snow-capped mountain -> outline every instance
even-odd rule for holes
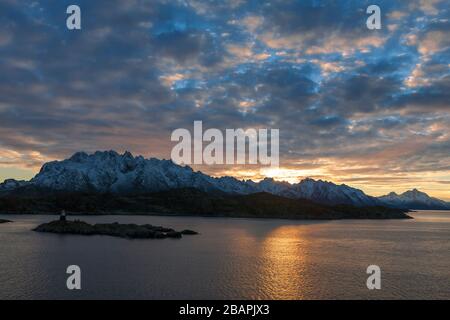
[[[11,179],[7,179],[2,183],[0,185],[0,192],[3,191],[8,191],[16,189],[23,186],[27,185],[28,183],[27,181]]]
[[[340,185],[337,185],[331,182],[307,178],[295,184],[291,184],[286,182],[277,182],[270,178],[266,178],[257,184],[258,191],[263,191],[290,198],[302,198],[312,200],[316,202],[328,204],[350,204],[358,206],[368,206],[379,205],[381,204],[378,199],[367,195],[362,191],[348,186],[344,184]]]
[[[238,185],[238,180],[230,178],[215,179],[200,172],[194,172],[189,166],[179,166],[169,160],[145,159],[141,156],[134,157],[131,153],[127,152],[121,155],[113,151],[97,152],[90,155],[80,151],[67,160],[45,163],[40,172],[29,182],[35,186],[54,190],[69,191],[104,192],[121,193],[119,192],[161,191],[178,188],[185,188],[190,187],[205,191],[242,192],[246,189]]]
[[[415,189],[404,192],[400,195],[394,192],[392,192],[387,195],[377,198],[382,201],[386,205],[392,207],[400,208],[404,208],[422,210],[426,209],[433,210],[450,210],[450,204],[442,200],[428,196],[427,194],[416,189]]]
[[[248,194],[260,192],[266,192],[290,198],[302,198],[325,204],[349,204],[357,206],[367,206],[389,204],[383,197],[379,199],[367,195],[362,191],[343,184],[339,185],[321,180],[305,179],[295,184],[277,181],[267,178],[259,182],[254,182],[250,180],[242,181],[232,177],[215,178],[202,173],[193,171],[190,167],[177,165],[170,160],[146,159],[141,156],[134,156],[130,153],[119,154],[114,151],[96,152],[91,155],[80,151],[68,159],[61,161],[55,161],[44,164],[39,173],[30,182],[7,180],[0,185],[0,191],[10,191],[25,186],[50,190],[67,191],[127,193],[164,191],[179,188],[195,188],[205,192],[220,192],[232,194]],[[393,200],[393,205],[397,205]]]

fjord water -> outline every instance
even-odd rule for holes
[[[150,216],[101,216],[77,217],[88,222],[113,222],[161,225],[179,230],[187,228],[201,232],[196,236],[186,236],[182,239],[144,240],[131,240],[102,236],[82,236],[46,234],[29,231],[39,224],[53,220],[54,216],[9,215],[0,216],[15,223],[0,224],[0,299],[104,299],[108,298],[139,299],[438,299],[450,299],[450,212],[438,211],[420,211],[412,214],[415,220],[368,220],[312,221]],[[66,287],[66,267],[73,264],[81,266],[82,290],[70,292]],[[382,290],[368,290],[366,286],[366,267],[373,264],[381,266]]]

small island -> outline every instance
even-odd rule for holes
[[[183,235],[194,235],[199,234],[195,231],[191,230],[176,231],[172,229],[159,226],[155,226],[148,224],[143,225],[131,224],[120,224],[116,222],[107,224],[94,224],[94,225],[78,220],[71,221],[65,220],[56,220],[51,222],[42,224],[32,230],[39,232],[44,232],[62,234],[87,235],[106,235],[123,238],[134,239],[153,239],[176,238],[182,238]]]
[[[13,222],[12,221],[4,219],[0,219],[0,224],[7,223]]]

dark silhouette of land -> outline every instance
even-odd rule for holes
[[[34,231],[41,232],[64,234],[93,235],[107,235],[116,237],[136,239],[153,239],[176,238],[182,238],[183,235],[194,235],[199,233],[191,230],[176,231],[172,229],[159,226],[155,226],[148,224],[143,225],[111,223],[109,224],[96,224],[92,225],[80,220],[71,221],[67,220],[56,220],[51,222],[42,224],[35,228]]]
[[[218,193],[207,193],[191,188],[150,193],[128,194],[90,193],[44,192],[40,191],[35,193],[30,192],[12,194],[5,197],[0,197],[0,213],[27,213],[36,214],[40,213],[55,214],[64,209],[70,214],[132,214],[155,215],[175,215],[221,217],[272,218],[295,219],[402,219],[411,218],[405,213],[409,210],[390,208],[381,206],[363,207],[357,207],[350,205],[326,205],[303,199],[293,199],[262,192],[246,195],[233,195]]]

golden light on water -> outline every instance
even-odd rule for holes
[[[266,236],[260,248],[260,255],[262,256],[260,270],[259,272],[260,276],[258,286],[262,291],[267,292],[275,293],[276,296],[266,297],[273,299],[301,299],[305,297],[305,292],[309,290],[307,281],[308,255],[308,241],[304,234],[304,229],[300,226],[280,226]]]

